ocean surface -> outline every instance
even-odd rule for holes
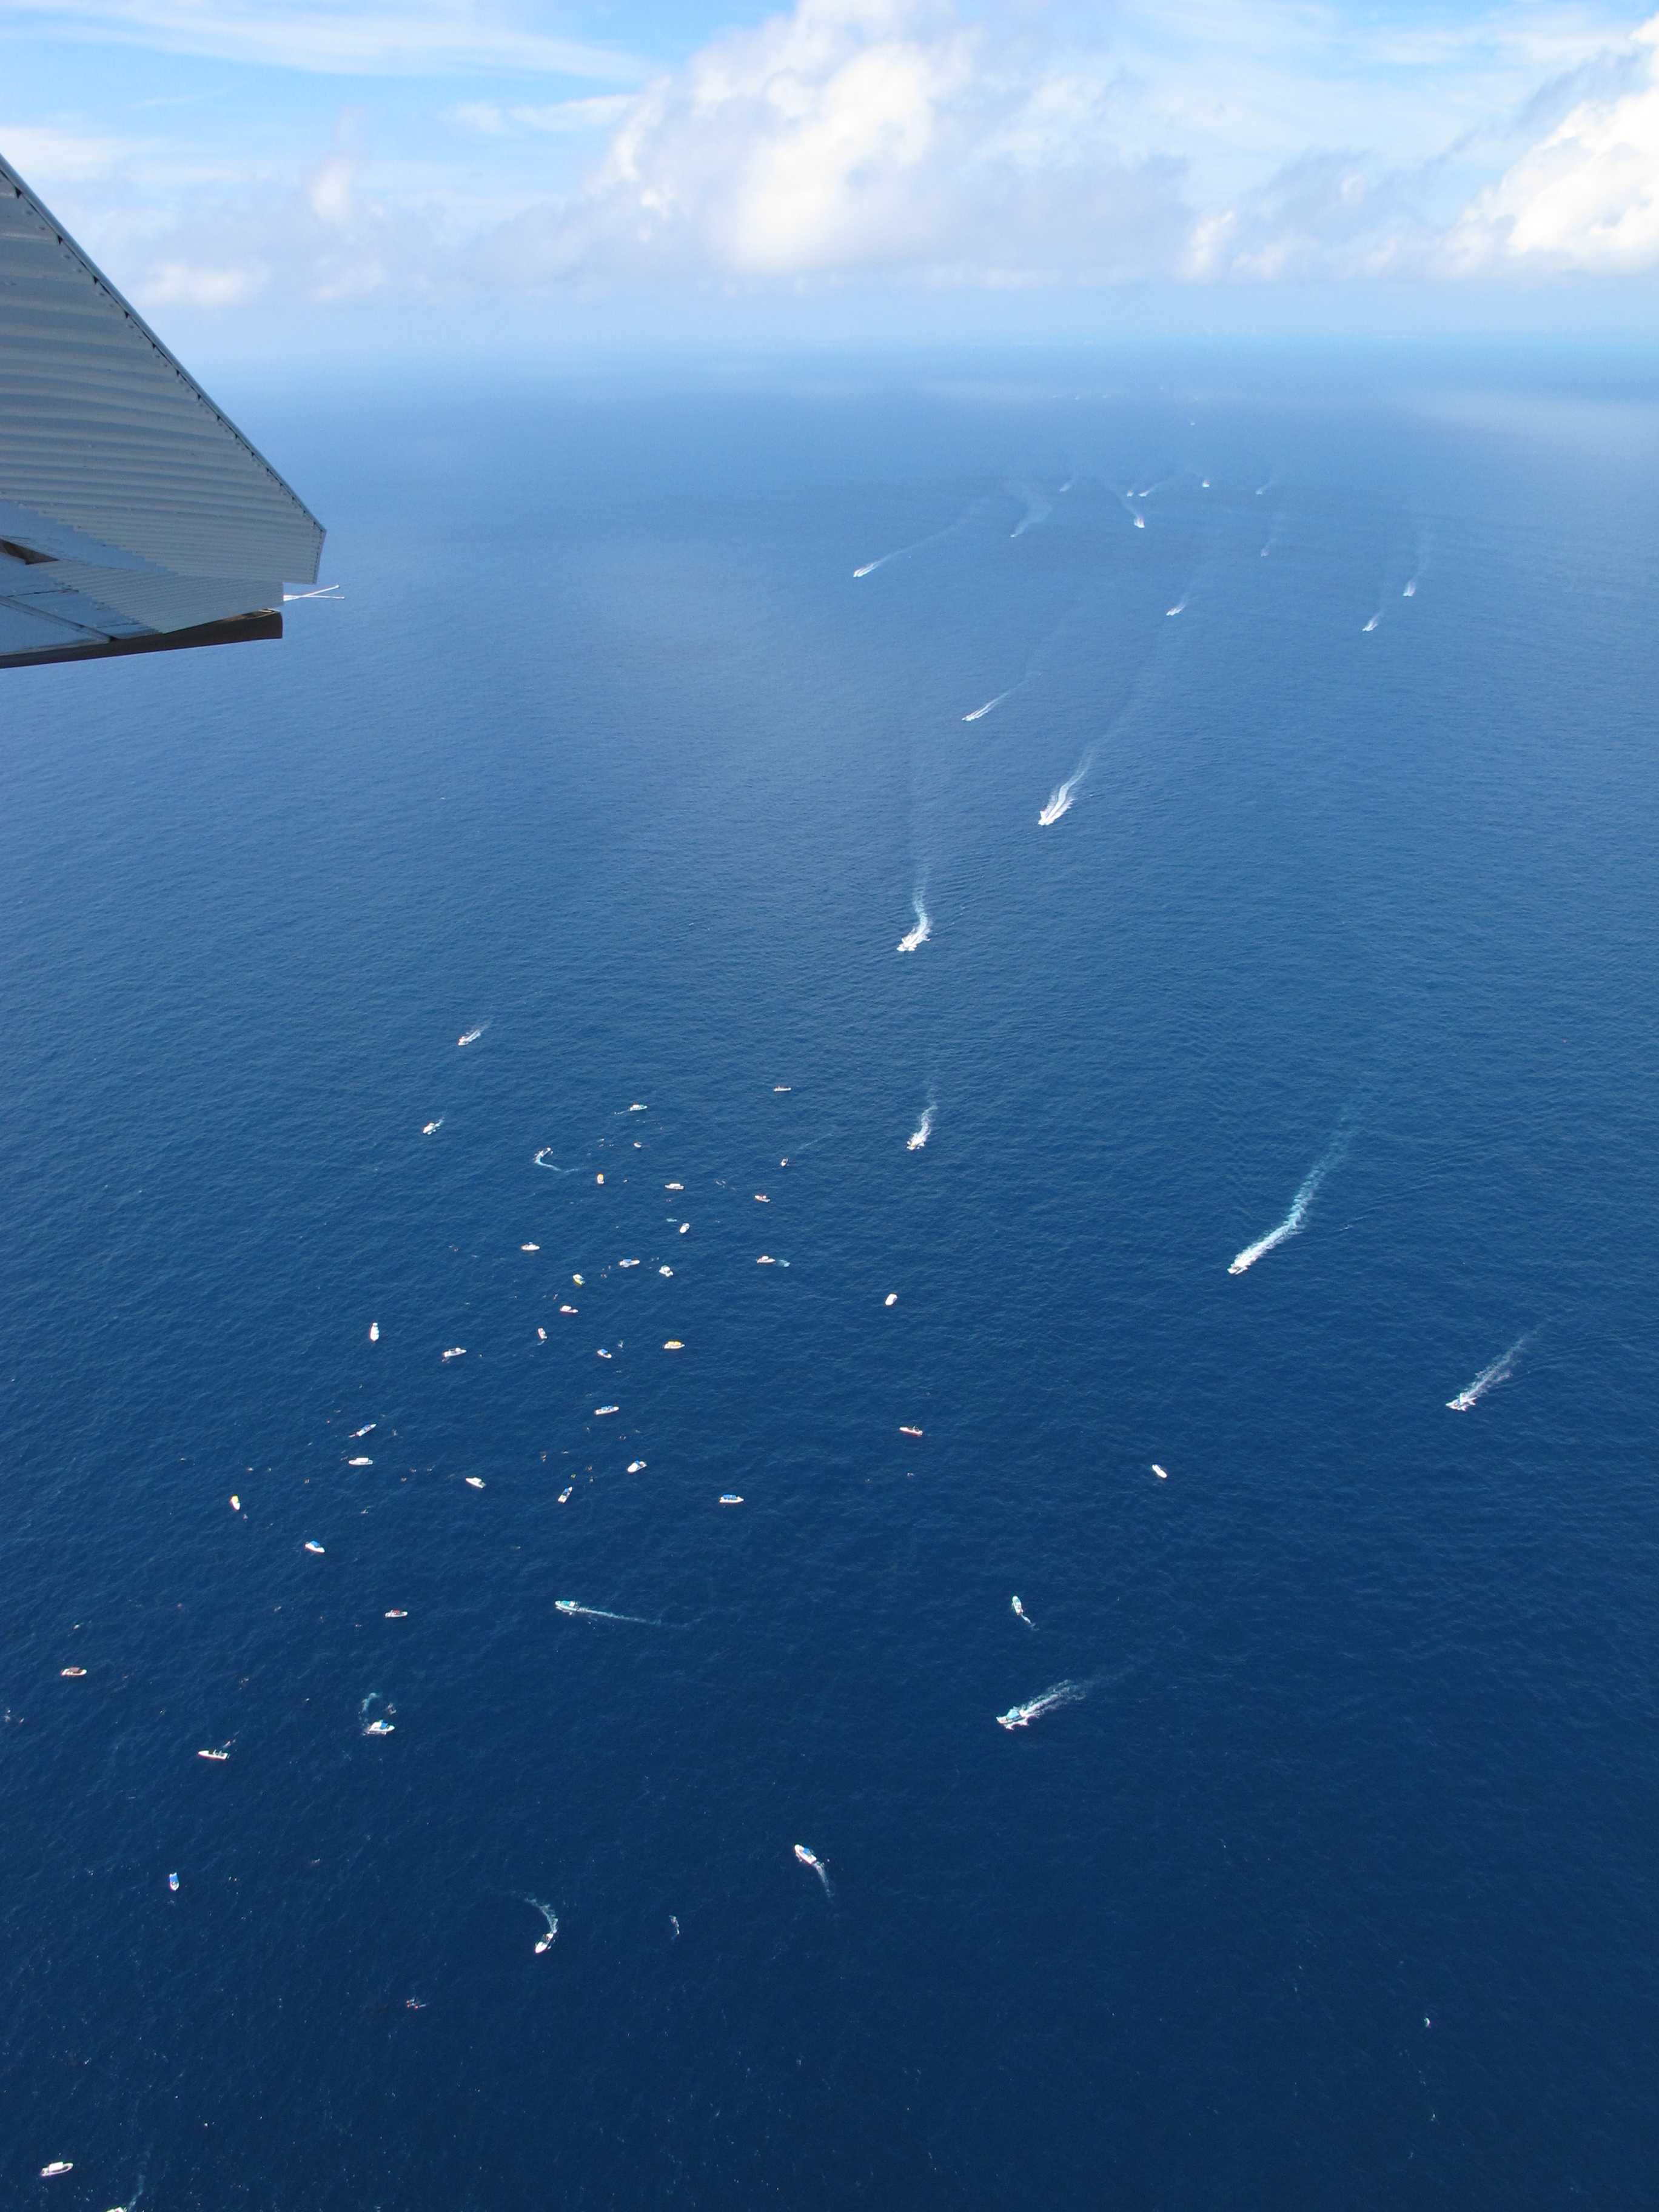
[[[0,678],[4,1512],[0,1534],[0,2200],[64,2212],[538,2212],[538,2208],[1634,2208],[1651,2205],[1659,2154],[1659,408],[1641,360],[1215,351],[744,362],[213,389],[325,520],[338,599],[293,605],[285,642]]]

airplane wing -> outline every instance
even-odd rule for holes
[[[282,636],[283,582],[315,583],[325,532],[295,493],[203,391],[3,160],[0,158],[0,668]]]

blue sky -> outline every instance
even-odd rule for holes
[[[1659,319],[1659,22],[1598,4],[1364,8],[1294,0],[1093,6],[1014,0],[800,0],[793,7],[492,0],[7,0],[0,17],[0,148],[164,332],[211,332],[216,345],[501,347],[521,337],[1018,337],[1206,328],[1653,331]]]

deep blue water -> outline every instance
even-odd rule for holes
[[[1644,2207],[1659,2160],[1659,1620],[1654,1444],[1659,950],[1659,410],[1619,365],[1107,360],[713,367],[320,393],[219,392],[328,521],[341,604],[295,608],[283,645],[8,676],[0,701],[5,1510],[0,1555],[0,2197],[77,2212],[472,2212],[472,2207]],[[1299,1232],[1230,1276],[1325,1161]],[[1085,1694],[1011,1730],[994,1718],[1066,1680]],[[1512,1372],[1461,1414],[1446,1403],[1519,1340]],[[1038,809],[1087,757],[1072,809],[1043,828]],[[896,953],[924,886],[931,940]]]

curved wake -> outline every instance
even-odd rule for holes
[[[558,1929],[558,1919],[556,1912],[544,1902],[526,1894],[523,1900],[542,1914],[546,1924],[545,1933],[537,1940],[534,1948],[534,1955],[541,1955],[550,1949],[556,1938]]]
[[[463,1048],[479,1039],[489,1025],[486,1022],[478,1025],[461,1035],[458,1040],[458,1048]]]
[[[1457,1395],[1446,1402],[1448,1409],[1462,1412],[1472,1409],[1484,1395],[1511,1376],[1517,1357],[1528,1340],[1528,1335],[1524,1334],[1506,1351],[1487,1366]]]
[[[919,890],[913,896],[913,908],[915,916],[915,923],[912,929],[898,941],[896,950],[902,953],[912,953],[930,940],[931,933],[931,920],[926,908],[923,894]]]
[[[1039,826],[1051,826],[1070,810],[1074,802],[1076,792],[1086,776],[1092,762],[1092,751],[1085,756],[1070,778],[1054,788],[1038,816]]]
[[[544,1167],[557,1175],[565,1175],[577,1170],[562,1169],[548,1159],[547,1155],[552,1147],[544,1147],[533,1158],[533,1164],[540,1167]]]
[[[1038,1697],[995,1717],[999,1725],[1012,1732],[1014,1729],[1028,1727],[1033,1721],[1061,1706],[1082,1700],[1085,1694],[1085,1686],[1069,1680],[1056,1684]]]
[[[931,1101],[924,1109],[917,1127],[907,1141],[907,1149],[915,1152],[924,1148],[930,1136],[935,1113],[935,1106]]]
[[[1229,1275],[1242,1275],[1260,1259],[1298,1232],[1322,1181],[1340,1157],[1346,1139],[1340,1137],[1309,1174],[1297,1192],[1285,1218],[1262,1237],[1243,1249],[1228,1266]]]

